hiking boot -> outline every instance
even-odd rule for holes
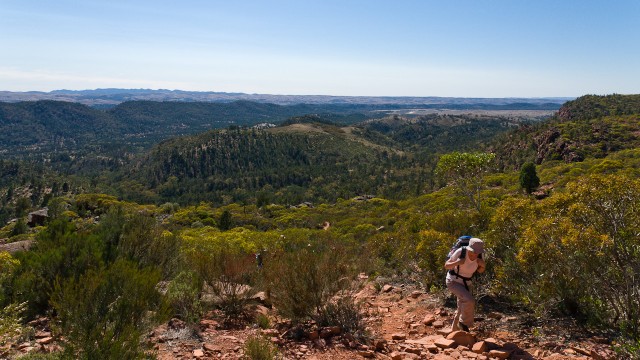
[[[462,323],[459,323],[459,326],[463,331],[468,332],[470,331],[468,326]]]

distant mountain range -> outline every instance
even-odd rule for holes
[[[230,102],[242,100],[283,105],[304,104],[350,104],[434,108],[467,109],[514,109],[557,110],[564,102],[575,99],[571,97],[526,98],[472,98],[450,97],[406,97],[384,96],[340,96],[318,95],[280,95],[189,91],[160,89],[156,90],[148,89],[110,89],[80,90],[56,90],[49,92],[40,92],[36,91],[20,92],[0,91],[0,101],[9,102],[52,100],[76,102],[96,107],[106,107],[113,106],[126,101],[141,100],[187,102]]]

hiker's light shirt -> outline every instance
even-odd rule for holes
[[[457,266],[453,269],[456,272],[461,276],[467,278],[471,278],[474,273],[478,267],[477,259],[472,261],[468,255],[468,249],[467,251],[464,264]],[[463,279],[460,278],[454,275],[447,271],[447,281],[455,281],[463,284]],[[462,252],[462,248],[456,250],[453,254],[450,259],[451,262],[457,261],[460,257]]]

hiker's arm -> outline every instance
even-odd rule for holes
[[[459,265],[462,265],[464,262],[465,258],[461,258],[463,259],[455,259],[457,260],[450,259],[446,261],[444,267],[446,268],[444,269],[450,270],[455,268]]]
[[[484,259],[480,258],[478,258],[477,261],[478,267],[476,271],[479,273],[483,273],[485,271],[485,267],[486,265]]]

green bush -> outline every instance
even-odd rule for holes
[[[0,307],[0,345],[4,345],[7,343],[16,343],[18,339],[24,332],[24,328],[22,324],[22,317],[26,309],[26,303],[10,304],[5,307]]]
[[[14,258],[7,252],[2,251],[0,254],[0,307],[4,306],[5,300],[11,293],[10,286],[11,288],[11,280],[13,276],[15,269],[19,266],[20,262]]]
[[[253,255],[247,253],[231,244],[227,246],[223,244],[201,243],[193,243],[184,253],[186,265],[193,269],[204,282],[214,295],[213,301],[233,322],[246,315],[251,298],[255,293],[254,280],[257,269]]]
[[[102,245],[99,238],[86,233],[79,233],[75,225],[66,219],[62,218],[50,223],[45,230],[39,234],[31,250],[27,252],[19,252],[15,256],[21,263],[16,269],[13,285],[13,298],[20,302],[26,301],[28,305],[27,318],[31,318],[38,314],[43,314],[48,310],[50,297],[53,289],[52,284],[57,280],[81,276],[86,270],[102,266]]]
[[[91,270],[78,278],[56,283],[52,303],[61,324],[61,328],[68,342],[65,351],[66,355],[82,359],[137,359],[147,357],[141,343],[142,336],[152,324],[151,314],[153,310],[156,316],[163,315],[160,296],[155,288],[160,278],[159,271],[151,269],[138,269],[137,264],[120,260],[104,270]]]
[[[335,246],[324,246],[315,245],[276,254],[275,258],[266,260],[264,269],[271,289],[272,301],[280,314],[291,319],[294,323],[303,321],[319,313],[328,300],[341,290],[346,288],[349,284],[352,273],[347,261],[348,256],[346,249]]]
[[[171,306],[175,315],[188,323],[195,323],[199,321],[202,315],[203,311],[200,299],[200,295],[202,287],[202,282],[196,274],[192,272],[184,271],[178,274],[170,283],[166,294],[167,300]]]
[[[268,340],[260,336],[254,336],[247,339],[245,343],[244,350],[244,359],[251,360],[271,360],[280,358],[279,352],[276,346],[274,345]]]
[[[263,314],[258,314],[256,318],[256,324],[262,329],[269,329],[271,326],[271,322],[268,316],[267,316]]]

